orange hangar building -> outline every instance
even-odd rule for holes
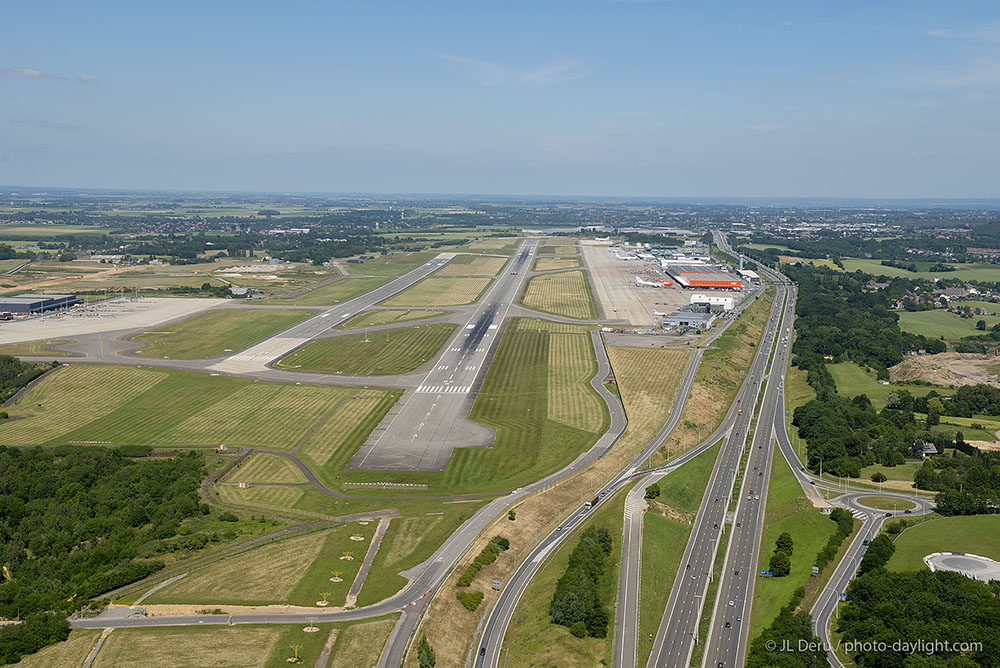
[[[668,264],[665,268],[666,273],[680,286],[684,288],[715,289],[733,290],[743,288],[743,282],[740,277],[735,276],[722,266],[702,264]]]

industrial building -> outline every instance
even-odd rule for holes
[[[50,295],[26,293],[14,296],[0,296],[0,312],[15,314],[24,314],[41,313],[68,307],[83,302],[74,295],[60,294]]]
[[[701,304],[690,304],[679,307],[679,309],[672,313],[662,316],[661,321],[661,326],[665,328],[680,327],[688,327],[706,330],[710,329],[717,316],[709,305]]]
[[[702,294],[693,294],[690,299],[690,304],[704,304],[714,308],[712,310],[732,311],[735,305],[734,297],[713,296]]]
[[[725,268],[717,265],[699,264],[680,264],[671,262],[666,264],[665,271],[677,284],[684,288],[724,289],[729,290],[742,288],[743,284],[741,279],[734,276]]]

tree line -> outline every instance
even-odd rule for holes
[[[573,635],[580,637],[588,636],[598,638],[606,637],[609,618],[602,592],[607,573],[613,542],[610,532],[605,528],[589,527],[582,532],[578,543],[571,553],[566,571],[559,579],[550,606],[549,614],[551,622],[568,627]]]

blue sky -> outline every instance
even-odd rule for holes
[[[0,16],[0,184],[162,189],[662,196],[784,196],[933,197],[1000,196],[1000,2],[973,1],[757,2],[670,1],[478,2],[123,2],[61,3],[7,0]]]

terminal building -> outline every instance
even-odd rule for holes
[[[680,286],[684,288],[720,289],[729,290],[740,289],[744,286],[741,279],[731,274],[726,268],[717,265],[699,264],[686,264],[670,263],[665,266],[666,273]]]
[[[726,311],[730,311],[734,309],[735,301],[733,297],[716,296],[701,294],[693,294],[690,299],[690,304],[702,304],[709,305],[715,311],[719,310]]]
[[[21,315],[40,313],[64,308],[84,302],[74,295],[62,294],[55,294],[51,295],[26,293],[13,296],[0,296],[0,313],[7,313]]]

